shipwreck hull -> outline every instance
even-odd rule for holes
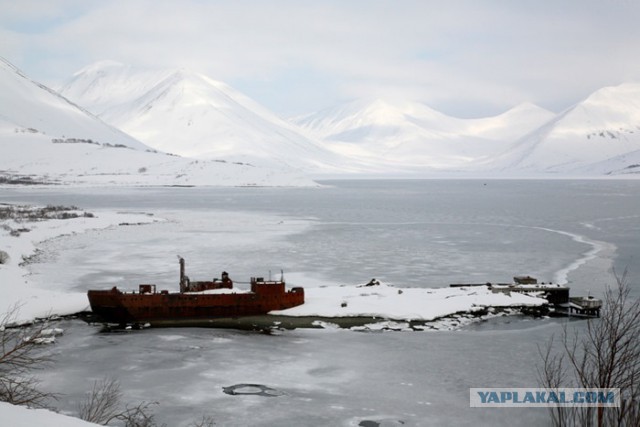
[[[274,310],[284,310],[304,303],[304,288],[295,287],[287,291],[284,280],[277,281],[267,280],[261,277],[251,277],[251,292],[233,292],[233,283],[227,272],[223,272],[220,279],[209,281],[191,281],[185,274],[185,262],[183,258],[179,258],[180,269],[179,292],[171,292],[164,290],[157,292],[155,284],[140,284],[138,292],[123,292],[115,287],[109,290],[89,290],[87,294],[93,314],[99,321],[124,325],[149,323],[156,325],[178,323],[185,324],[195,324],[213,319],[233,318],[262,315]]]
[[[287,309],[304,303],[304,291],[300,288],[295,288],[287,292],[262,294],[252,293],[208,294],[160,293],[147,294],[139,293],[124,293],[116,289],[105,291],[89,291],[88,296],[93,313],[103,321],[118,324],[155,322],[153,321],[201,320],[266,314],[270,311]]]

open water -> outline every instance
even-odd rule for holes
[[[238,283],[254,275],[280,274],[281,268],[290,286],[366,283],[373,277],[399,286],[440,287],[456,282],[508,281],[516,274],[531,274],[543,281],[568,282],[574,294],[602,295],[605,284],[613,284],[612,266],[620,273],[627,267],[635,296],[640,296],[640,240],[640,184],[636,181],[561,181],[398,180],[392,181],[331,181],[316,189],[241,188],[25,189],[0,190],[1,201],[74,205],[90,211],[110,210],[146,212],[167,220],[146,226],[125,226],[55,239],[44,244],[41,262],[31,265],[31,280],[73,292],[116,285],[133,288],[140,282],[155,282],[168,289],[177,286],[177,254],[186,257],[188,273],[195,279],[209,278],[226,269]],[[480,323],[461,331],[360,333],[351,331],[297,330],[274,336],[231,330],[207,329],[161,329],[108,334],[77,321],[63,321],[66,334],[56,343],[57,363],[41,376],[45,387],[65,393],[57,406],[71,414],[95,378],[114,377],[120,381],[130,402],[157,401],[156,419],[170,426],[185,426],[207,414],[219,425],[266,426],[366,425],[366,420],[386,425],[548,425],[546,409],[469,409],[469,387],[537,387],[538,350],[569,321],[569,329],[584,329],[584,320],[512,318]],[[223,388],[238,384],[260,384],[275,390],[275,395],[225,394]]]

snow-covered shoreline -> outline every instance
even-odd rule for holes
[[[510,293],[494,292],[486,286],[476,287],[434,288],[399,288],[384,283],[372,286],[330,286],[305,289],[305,304],[285,310],[273,311],[268,314],[277,316],[334,318],[357,317],[385,320],[429,322],[461,313],[473,314],[490,308],[537,307],[547,304],[545,299],[518,293]]]
[[[29,273],[25,267],[31,257],[38,256],[38,246],[47,240],[95,229],[104,229],[120,225],[145,224],[160,220],[149,213],[101,211],[87,214],[80,210],[66,210],[66,219],[48,219],[30,220],[20,217],[4,219],[0,222],[0,249],[8,255],[8,259],[0,266],[0,312],[8,312],[12,307],[19,306],[16,321],[25,322],[38,317],[71,315],[89,309],[86,293],[68,291],[63,284],[47,283],[47,288],[30,280]],[[427,322],[463,313],[472,313],[492,307],[508,308],[513,307],[539,306],[547,303],[544,299],[517,294],[492,293],[488,288],[443,288],[437,289],[403,288],[382,284],[375,286],[327,286],[305,287],[305,304],[288,310],[270,312],[272,316],[334,318],[355,317],[382,319],[397,321],[418,321]],[[0,205],[4,207],[20,208],[26,212],[39,208],[14,205]]]
[[[106,211],[93,212],[85,214],[84,210],[64,209],[67,218],[29,220],[20,214],[12,218],[0,219],[0,248],[8,257],[0,266],[0,313],[4,313],[18,307],[14,320],[18,322],[27,322],[35,318],[53,315],[69,315],[88,309],[87,293],[69,292],[54,283],[48,283],[49,288],[37,287],[29,278],[29,273],[24,266],[30,257],[37,256],[39,245],[48,240],[71,234],[81,233],[94,229],[102,229],[123,225],[152,223],[160,220],[149,214]],[[0,207],[20,209],[25,212],[38,209],[39,207],[1,204]]]

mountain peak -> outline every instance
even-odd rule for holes
[[[336,161],[335,155],[298,132],[295,128],[252,100],[225,84],[188,69],[141,70],[133,67],[112,67],[108,62],[106,67],[90,66],[88,70],[98,70],[98,74],[89,72],[77,74],[61,89],[61,93],[97,114],[104,120],[118,127],[156,149],[185,156],[222,159],[240,159],[256,164],[280,165],[284,163],[296,167],[327,164]]]
[[[635,108],[640,107],[640,83],[629,82],[618,85],[604,87],[594,92],[581,103],[584,106],[600,107],[604,106],[620,108],[625,108],[631,106]]]
[[[617,158],[626,153],[640,149],[640,138],[638,134],[640,130],[640,83],[626,83],[616,86],[604,87],[594,92],[584,100],[574,105],[538,129],[525,136],[503,155],[501,160],[507,167],[534,170],[565,171],[571,168],[584,168],[603,159]]]
[[[507,112],[545,112],[551,115],[554,115],[554,113],[538,105],[531,102],[523,102],[508,110]]]
[[[120,62],[112,60],[101,60],[88,65],[79,70],[72,75],[75,77],[84,74],[97,74],[118,69],[126,68],[127,66]]]

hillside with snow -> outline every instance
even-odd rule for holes
[[[507,150],[486,167],[501,170],[518,170],[524,172],[540,172],[560,174],[569,173],[588,175],[613,174],[618,175],[636,173],[640,172],[638,150],[640,150],[640,83],[628,83],[617,86],[600,89],[539,128],[518,140]]]
[[[105,123],[85,110],[63,98],[52,90],[30,79],[11,64],[0,58],[0,95],[2,99],[0,106],[0,126],[4,129],[11,128],[16,133],[28,133],[45,135],[52,139],[80,139],[101,144],[121,145],[138,150],[144,150],[150,148],[123,132]]]
[[[225,185],[288,186],[315,185],[305,176],[451,176],[603,176],[637,176],[640,168],[640,84],[632,83],[602,89],[559,115],[527,102],[496,116],[473,119],[451,117],[419,103],[360,100],[286,121],[227,85],[200,74],[183,70],[139,70],[119,63],[103,61],[81,69],[61,89],[61,95],[32,80],[3,59],[0,63],[0,140],[3,150],[0,169],[5,175],[22,176],[39,181],[99,185]]]
[[[342,159],[313,140],[304,136],[294,127],[252,100],[223,83],[211,79],[203,75],[185,70],[139,70],[119,63],[103,61],[89,66],[77,72],[60,90],[61,94],[88,109],[104,120],[158,150],[201,159],[224,159],[278,167],[285,166],[307,171],[344,169],[349,167]]]
[[[448,116],[419,103],[390,103],[379,99],[371,100],[359,100],[343,105],[293,119],[294,123],[303,128],[309,135],[323,140],[335,151],[372,160],[415,168],[462,169],[479,160],[489,159],[507,148],[509,143],[553,118],[553,113],[531,104],[524,104],[495,117],[476,119],[464,119]]]
[[[316,185],[302,173],[291,168],[282,167],[278,170],[231,162],[223,159],[202,161],[157,152],[129,135],[115,128],[48,88],[32,80],[5,60],[0,60],[0,176],[3,182],[23,182],[92,185],[210,185],[243,186],[311,186]]]

